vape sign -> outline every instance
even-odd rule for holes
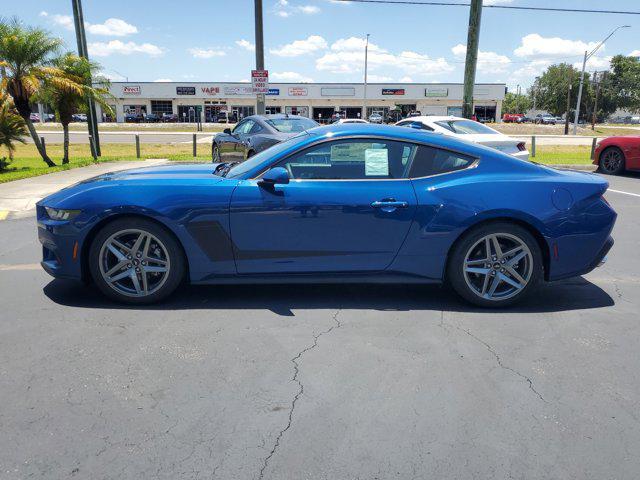
[[[253,93],[260,94],[267,94],[269,91],[268,70],[252,70],[251,75],[252,81],[252,85]]]

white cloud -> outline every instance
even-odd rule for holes
[[[514,71],[510,76],[521,79],[529,80],[536,77],[541,75],[548,67],[554,63],[552,60],[546,59],[537,59],[539,60],[534,60],[528,63]]]
[[[114,36],[126,36],[132,34],[138,33],[138,30],[136,26],[132,25],[121,19],[117,18],[108,18],[103,24],[97,24],[85,23],[87,32],[95,35]]]
[[[384,75],[392,71],[394,75],[399,74],[407,76],[412,75],[424,76],[439,75],[452,72],[455,68],[443,58],[433,59],[426,55],[410,51],[404,51],[397,54],[391,53],[375,44],[369,42],[368,65],[369,70],[373,75],[377,71]],[[365,40],[357,37],[352,37],[345,39],[340,39],[331,45],[331,51],[316,60],[316,69],[341,74],[349,74],[362,72],[364,67],[364,52]]]
[[[290,5],[288,0],[278,0],[275,5],[274,11],[276,15],[281,17],[286,18],[295,14],[299,13],[307,15],[312,15],[320,13],[320,8],[314,5],[302,5],[294,6]]]
[[[612,56],[602,57],[594,56],[589,58],[586,65],[586,70],[598,70],[609,69]],[[583,61],[576,61],[573,65],[576,69],[580,70],[582,69]]]
[[[316,14],[320,12],[320,10],[317,6],[309,5],[304,5],[297,8],[299,12],[309,15]]]
[[[384,75],[368,74],[367,78],[368,82],[392,82],[393,78],[390,76]]]
[[[255,45],[253,44],[249,41],[245,39],[241,39],[241,40],[234,41],[236,45],[246,50],[251,51],[255,51]]]
[[[269,50],[271,54],[282,57],[294,57],[308,54],[316,52],[320,50],[325,50],[328,46],[326,41],[323,37],[316,35],[312,35],[304,40],[297,40],[289,44],[286,44],[278,48]]]
[[[597,47],[598,42],[590,42],[586,43],[579,40],[569,40],[556,37],[544,37],[535,33],[526,36],[522,38],[520,46],[514,50],[514,54],[519,57],[532,58],[555,58],[571,56],[583,56],[585,51],[590,51]]]
[[[93,42],[88,44],[89,53],[94,56],[101,57],[109,56],[113,54],[128,55],[139,53],[154,56],[158,56],[164,53],[163,49],[153,44],[147,43],[138,44],[131,41],[125,43],[119,40],[112,40],[108,42]]]
[[[408,76],[404,76],[399,79],[399,82],[404,83],[412,83],[414,82],[412,78],[413,77]]]
[[[56,25],[68,30],[74,30],[74,21],[72,16],[66,15],[54,14],[50,15],[46,12],[41,12],[40,16],[51,18],[52,22]]]
[[[114,72],[106,73],[108,72],[100,71],[99,76],[103,77],[109,80],[109,81],[116,82],[125,81],[126,79],[127,78],[122,75],[118,74]]]
[[[41,11],[39,14],[39,16],[43,17],[47,17],[48,16],[48,12],[44,11]]]
[[[294,82],[309,83],[313,82],[313,79],[302,75],[297,72],[287,71],[283,72],[274,72],[270,73],[270,80],[276,81],[287,82]]]
[[[513,0],[483,0],[483,5],[491,5],[508,4],[513,2]]]
[[[478,60],[477,64],[478,70],[483,73],[502,73],[506,71],[508,66],[511,64],[511,60],[507,56],[501,55],[495,52],[487,51],[478,51]],[[455,57],[460,60],[465,60],[467,48],[465,44],[458,44],[451,49]]]
[[[162,78],[154,80],[155,83],[164,83],[173,82],[173,80],[169,78]]]
[[[636,50],[632,51],[629,55],[630,56],[636,57],[640,57],[640,50]]]
[[[219,57],[226,56],[226,52],[219,49],[215,49],[191,48],[187,51],[195,58],[205,59],[209,59],[215,57]]]

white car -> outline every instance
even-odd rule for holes
[[[372,123],[381,123],[383,122],[383,118],[382,114],[375,112],[373,112],[369,117],[369,122]]]
[[[523,160],[529,160],[529,153],[526,148],[526,144],[501,133],[481,123],[459,117],[449,116],[420,116],[406,119],[396,123],[395,125],[400,126],[416,128],[420,125],[421,129],[456,137],[497,149],[502,152]]]
[[[336,121],[332,124],[342,124],[361,123],[370,123],[366,120],[357,118],[342,118]]]

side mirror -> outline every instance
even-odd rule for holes
[[[281,185],[290,183],[290,178],[287,169],[280,167],[274,167],[266,172],[258,183],[261,186],[265,188],[272,188],[276,185]]]
[[[231,135],[232,133],[230,128],[225,128],[223,131],[224,134]]]
[[[421,122],[413,121],[415,122],[411,122],[410,127],[411,128],[417,129],[419,130],[423,129],[423,126]]]

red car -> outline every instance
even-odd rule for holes
[[[640,171],[640,136],[621,136],[619,137],[609,137],[599,142],[596,147],[593,164],[598,165],[600,171],[607,174],[618,174],[628,170],[631,171]]]
[[[508,123],[522,123],[524,120],[525,115],[521,114],[505,113],[503,116],[503,122]]]

